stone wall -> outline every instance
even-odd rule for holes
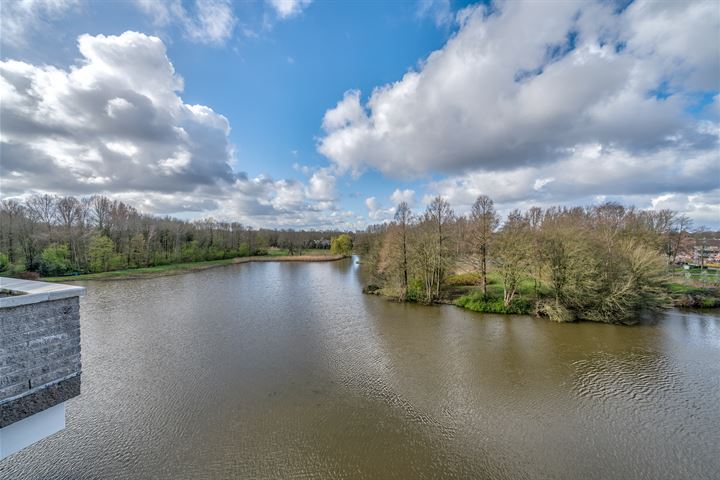
[[[51,407],[79,394],[81,365],[79,298],[76,296],[15,306],[0,308],[0,428]]]

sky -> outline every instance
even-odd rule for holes
[[[477,3],[441,0],[383,2],[172,0],[103,1],[65,0],[1,0],[0,17],[0,197],[19,198],[38,193],[77,195],[105,194],[128,202],[143,212],[191,219],[209,217],[261,227],[358,229],[391,219],[396,205],[406,200],[417,213],[437,194],[447,199],[459,214],[465,214],[480,193],[491,196],[502,214],[532,206],[587,205],[616,201],[642,209],[667,207],[689,215],[696,224],[720,229],[720,4],[716,1],[488,1]]]

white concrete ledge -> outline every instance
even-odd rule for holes
[[[36,303],[53,300],[85,295],[85,288],[83,287],[52,283],[11,278],[4,277],[0,277],[0,291],[9,292],[11,296],[0,297],[0,308],[5,308]]]
[[[48,409],[33,415],[4,428],[0,429],[0,460],[30,445],[64,429],[65,425],[65,403],[60,403]]]

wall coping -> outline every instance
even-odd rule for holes
[[[0,308],[7,308],[53,300],[75,297],[84,295],[86,291],[84,287],[45,282],[4,277],[0,277],[0,290],[10,291],[17,294],[6,297],[0,297]]]

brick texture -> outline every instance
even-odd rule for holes
[[[7,404],[10,398],[25,394],[38,394],[38,388],[49,383],[56,383],[63,379],[80,374],[81,368],[80,343],[80,322],[79,297],[73,297],[0,309],[0,406]],[[66,389],[73,397],[79,393],[79,378],[78,388]],[[64,400],[56,391],[51,397]]]

